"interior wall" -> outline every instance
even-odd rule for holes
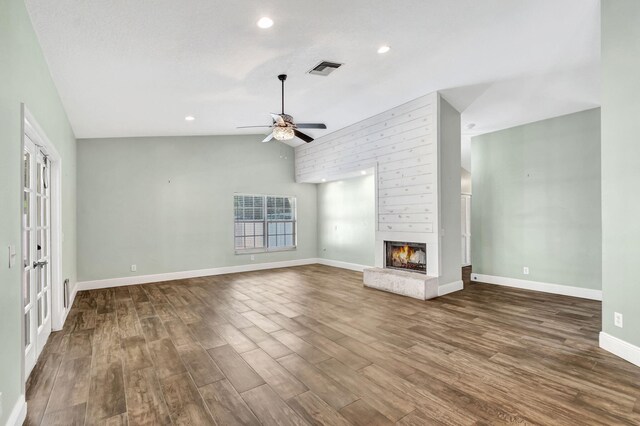
[[[261,143],[262,135],[238,136],[156,137],[78,140],[78,278],[83,281],[214,268],[219,267],[312,258],[317,258],[316,185],[294,183],[294,149],[279,142]],[[248,254],[234,254],[234,228],[233,193],[248,193],[297,196],[298,246],[296,250],[254,254],[255,260]],[[131,264],[137,265],[137,272],[131,272]]]
[[[1,0],[0,6],[0,251],[2,260],[0,264],[0,362],[0,389],[3,405],[0,410],[0,424],[5,424],[22,392],[21,374],[22,342],[21,332],[23,322],[21,298],[21,252],[21,198],[22,126],[21,105],[23,101],[62,156],[62,212],[64,237],[62,259],[63,277],[69,278],[72,287],[76,279],[75,222],[75,163],[75,138],[50,75],[24,4],[23,0]],[[14,268],[8,269],[8,245],[15,245],[17,254]]]
[[[474,273],[600,290],[602,278],[601,268],[600,159],[600,109],[597,108],[474,137],[472,141],[473,185],[471,256]],[[523,267],[529,267],[529,275],[523,275]]]
[[[318,209],[318,251],[319,257],[327,259],[367,266],[375,266],[375,229],[376,225],[375,206],[375,178],[372,174],[318,185],[317,199]]]
[[[438,182],[440,236],[440,269],[439,286],[458,283],[462,286],[461,265],[461,196],[460,192],[461,146],[460,113],[441,96],[439,96],[438,119],[438,152],[439,158],[438,173],[439,171]]]
[[[466,170],[467,169],[461,168],[461,193],[464,194],[472,194],[472,184],[471,173]]]
[[[638,306],[640,291],[637,274],[637,264],[640,257],[640,223],[638,219],[640,200],[637,195],[637,188],[640,181],[640,168],[637,163],[640,156],[640,104],[639,100],[640,88],[640,26],[640,3],[636,0],[602,0],[602,226],[602,278],[603,300],[603,332],[640,347],[640,310]],[[614,326],[614,312],[623,313],[623,328]]]

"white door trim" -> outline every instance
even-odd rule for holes
[[[50,206],[51,210],[51,306],[52,331],[61,329],[68,309],[64,308],[63,300],[62,257],[62,208],[61,204],[62,196],[61,186],[62,166],[62,160],[60,154],[48,138],[43,130],[26,106],[21,104],[22,118],[21,146],[23,151],[25,144],[25,134],[45,151],[51,163],[50,177],[52,186]],[[23,358],[22,373],[24,381],[26,381],[24,366]],[[24,340],[24,324],[22,324],[22,337]]]

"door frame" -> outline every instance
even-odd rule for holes
[[[50,161],[50,172],[51,190],[50,199],[51,247],[51,326],[53,331],[62,329],[63,324],[69,309],[64,307],[63,293],[62,262],[62,208],[61,204],[62,198],[62,160],[60,154],[24,103],[21,103],[21,144],[20,159],[25,146],[25,134],[28,134],[31,140],[45,151]],[[22,369],[23,383],[26,383],[24,355],[23,349],[22,358]],[[25,336],[24,321],[21,321],[22,335],[22,343]],[[21,160],[21,177],[24,173],[24,164]],[[21,193],[23,184],[20,180]],[[23,302],[21,293],[21,301]]]

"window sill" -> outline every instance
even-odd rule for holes
[[[288,251],[294,251],[298,248],[294,246],[294,247],[273,248],[269,249],[248,249],[240,250],[236,249],[235,252],[236,255],[252,254],[263,253],[279,252]]]

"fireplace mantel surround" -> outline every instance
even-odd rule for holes
[[[376,215],[375,268],[364,269],[363,280],[365,286],[418,298],[423,300],[462,289],[461,270],[460,170],[460,114],[437,91],[317,139],[313,143],[298,147],[295,151],[296,181],[314,183],[336,180],[358,175],[361,170],[371,170],[376,176]],[[426,244],[426,273],[385,268],[385,241],[395,241]]]

